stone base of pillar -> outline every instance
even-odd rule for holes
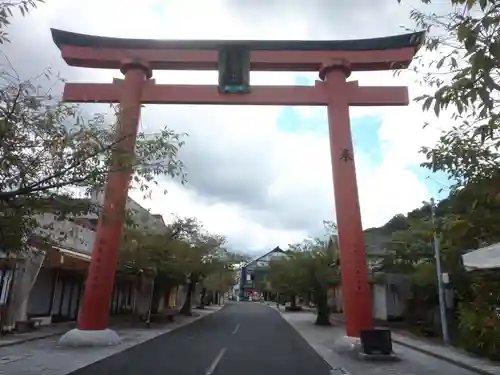
[[[334,341],[333,345],[333,349],[337,352],[356,352],[356,353],[361,351],[361,343],[360,338],[356,337],[353,337],[345,335],[338,338]]]
[[[399,361],[400,359],[394,352],[387,354],[367,354],[363,352],[360,338],[347,336],[343,336],[334,341],[332,349],[337,352],[342,354],[346,354],[363,361],[369,361],[390,362]]]
[[[98,330],[86,330],[72,329],[62,336],[59,341],[59,345],[69,347],[91,347],[112,346],[121,344],[122,341],[116,332],[110,329]]]
[[[397,355],[393,352],[389,354],[366,354],[362,352],[358,352],[358,358],[361,360],[365,361],[378,362],[397,362],[401,360]]]

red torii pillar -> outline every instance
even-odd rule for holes
[[[225,104],[258,105],[326,105],[328,109],[329,130],[341,265],[344,312],[348,337],[359,337],[360,331],[373,328],[371,297],[355,170],[353,146],[350,125],[349,106],[409,105],[407,87],[359,87],[357,83],[346,81],[352,70],[385,70],[407,68],[421,43],[424,33],[407,34],[391,37],[352,41],[301,42],[269,41],[226,42],[220,41],[161,41],[107,38],[78,34],[52,29],[52,36],[66,62],[73,66],[112,69],[120,69],[126,78],[109,84],[66,83],[63,100],[74,102],[119,102],[122,108],[118,133],[122,150],[133,154],[141,104]],[[69,331],[60,341],[70,345],[107,344],[120,342],[118,336],[108,329],[108,314],[121,236],[130,172],[110,172],[105,189],[104,206],[99,222],[77,330]],[[249,69],[265,71],[318,71],[322,81],[312,86],[255,86],[248,92],[236,94],[224,94],[214,85],[157,85],[151,78],[153,69],[190,70],[218,70],[218,50],[235,43],[249,50]]]

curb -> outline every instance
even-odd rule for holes
[[[392,341],[397,344],[414,350],[433,357],[444,361],[469,371],[474,372],[481,375],[496,375],[495,373],[475,367],[461,361],[450,358],[445,356],[417,346],[393,338]],[[330,320],[338,324],[345,325],[345,323],[340,320],[334,318],[330,318]]]
[[[11,342],[0,343],[0,348],[14,346],[22,344],[28,342],[40,340],[60,335],[61,335],[68,330],[64,330],[66,331],[47,333],[47,334],[34,337],[32,337],[20,340]]]
[[[396,339],[391,340],[398,344],[420,352],[433,357],[447,362],[456,366],[481,375],[497,375],[492,372],[487,371],[467,364],[461,361],[456,360],[436,353],[429,350],[418,347]]]
[[[9,347],[18,345],[34,341],[41,340],[52,337],[61,335],[67,332],[67,328],[66,330],[58,332],[46,333],[48,334],[28,338],[12,342],[8,342],[2,343],[0,341],[0,349],[5,347]],[[213,314],[222,310],[226,305],[224,304],[221,308],[202,315],[196,316],[190,321],[172,328],[164,333],[166,334],[174,330],[190,324],[205,317],[209,316]],[[206,310],[209,311],[211,310]]]

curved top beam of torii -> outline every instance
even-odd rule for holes
[[[250,51],[250,70],[269,71],[319,71],[321,64],[328,60],[339,58],[349,60],[352,71],[394,70],[407,68],[423,42],[425,35],[424,31],[387,37],[355,40],[321,41],[272,41],[174,40],[132,39],[103,37],[76,33],[55,29],[51,29],[53,40],[60,50],[65,61],[72,66],[109,69],[119,69],[123,60],[132,57],[147,61],[152,69],[177,70],[217,70],[219,49],[230,46],[243,46]]]

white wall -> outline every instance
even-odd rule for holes
[[[56,216],[50,212],[36,216],[40,226],[37,230],[37,232],[42,235],[47,236],[62,247],[72,249],[87,254],[91,254],[93,245],[95,238],[95,232],[69,220],[56,220]]]
[[[37,215],[37,219],[41,227],[37,230],[39,234],[48,235],[54,242],[59,243],[61,247],[72,249],[91,255],[96,232],[69,220],[56,220],[56,216],[51,213],[46,213],[41,215]],[[149,211],[145,209],[133,200],[129,198],[127,202],[127,209],[131,210],[134,212],[139,224],[150,229],[159,231],[165,229],[164,221],[159,218],[153,216]],[[91,199],[102,204],[102,194],[97,199],[95,196]],[[81,217],[97,218],[97,214],[90,214]]]
[[[138,225],[148,229],[160,231],[165,229],[165,225],[162,219],[153,216],[153,214],[129,197],[126,203],[126,209],[133,215],[134,219]],[[104,195],[102,192],[91,194],[90,200],[95,204],[102,205],[104,200]],[[87,217],[97,218],[98,215],[92,214]]]
[[[396,292],[389,290],[387,293],[386,305],[387,307],[387,316],[393,318],[398,318],[404,316],[405,304],[405,298]]]
[[[338,313],[339,312],[343,312],[343,305],[342,292],[342,288],[340,285],[336,285],[334,288],[334,294],[333,299]]]
[[[386,291],[385,285],[375,285],[371,288],[372,308],[372,314],[374,318],[382,320],[387,320],[388,314],[387,297],[390,293]],[[330,298],[331,304],[334,304],[338,310],[342,310],[343,313],[343,306],[342,289],[340,285],[336,285],[338,286],[333,287],[333,292]]]
[[[381,320],[387,320],[387,296],[385,283],[384,285],[372,284],[372,300],[373,318]]]

